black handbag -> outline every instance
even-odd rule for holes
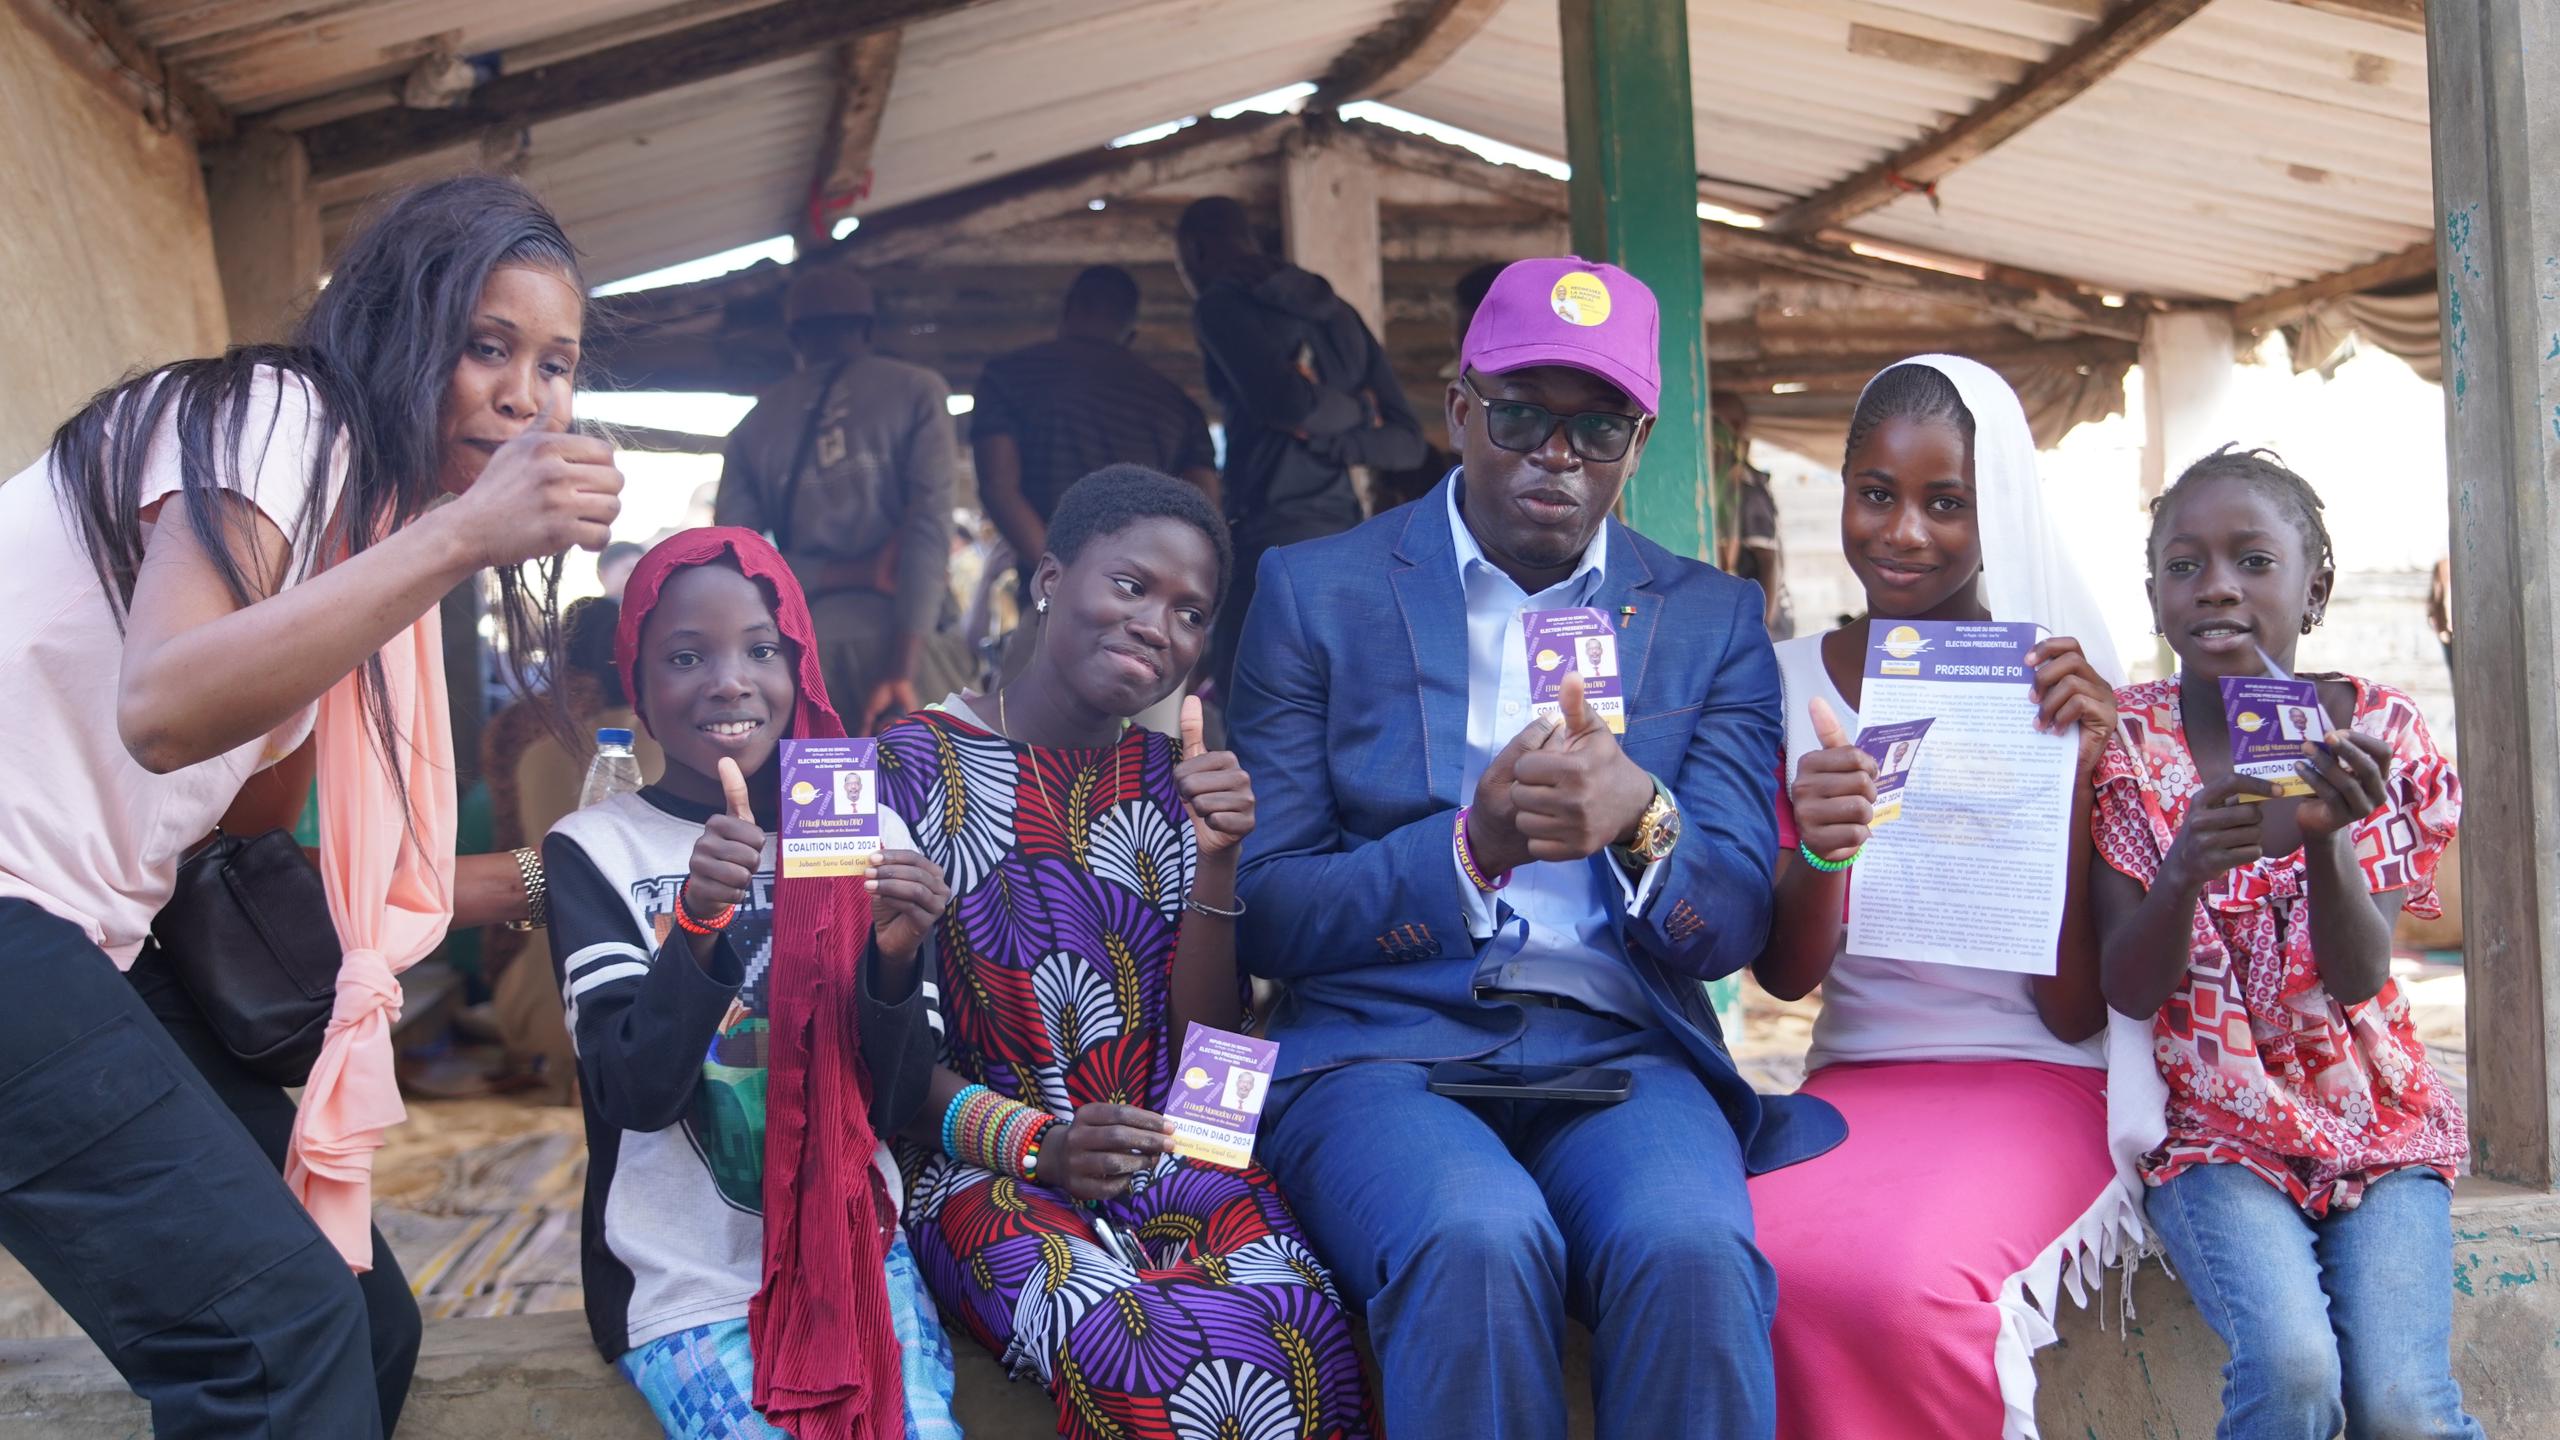
[[[250,839],[222,834],[181,864],[174,892],[153,923],[154,940],[223,1047],[254,1075],[282,1087],[306,1084],[332,1015],[342,948],[328,909],[323,879],[289,831],[278,829]]]

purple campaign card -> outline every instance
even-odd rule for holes
[[[2295,768],[2303,761],[2323,755],[2322,738],[2329,728],[2314,681],[2267,676],[2225,676],[2220,682],[2229,729],[2234,772],[2273,783],[2280,796],[2297,797],[2312,793]]]
[[[1875,808],[1871,823],[1878,824],[1900,817],[1902,792],[1916,762],[1922,740],[1935,719],[1927,718],[1865,727],[1858,736],[1855,746],[1875,759],[1878,766]]]
[[[782,782],[780,872],[782,878],[852,875],[862,873],[882,847],[877,804],[876,741],[866,738],[781,740]]]
[[[1175,1127],[1175,1153],[1229,1168],[1241,1169],[1251,1162],[1255,1136],[1275,1067],[1278,1044],[1194,1023],[1189,1027],[1165,1114]]]
[[[1529,612],[1523,618],[1529,665],[1530,700],[1533,717],[1553,719],[1560,717],[1563,678],[1570,672],[1582,675],[1586,704],[1615,734],[1625,732],[1625,702],[1618,655],[1618,636],[1604,610],[1583,607]]]

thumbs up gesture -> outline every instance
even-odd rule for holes
[[[1571,861],[1584,859],[1613,844],[1632,843],[1638,822],[1654,796],[1654,779],[1627,757],[1603,720],[1589,707],[1581,675],[1569,672],[1562,680],[1560,725],[1543,746],[1518,757],[1512,791],[1517,826],[1532,860]]]
[[[722,921],[728,907],[748,902],[766,836],[753,816],[744,776],[734,759],[723,757],[717,765],[727,811],[710,817],[692,853],[688,875],[678,901],[692,920],[705,925]],[[708,936],[697,951],[708,954]]]
[[[1177,788],[1193,820],[1199,851],[1203,859],[1231,852],[1254,828],[1256,803],[1249,777],[1231,751],[1208,752],[1204,746],[1202,702],[1195,696],[1184,699],[1180,721],[1181,758],[1174,771]]]
[[[1806,753],[1800,761],[1792,801],[1797,828],[1804,847],[1827,861],[1843,861],[1856,854],[1869,837],[1876,799],[1877,766],[1874,758],[1854,745],[1826,700],[1816,696],[1808,702],[1808,713],[1821,748]]]

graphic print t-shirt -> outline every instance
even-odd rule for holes
[[[673,920],[678,896],[709,812],[652,789],[574,812],[554,828],[544,845],[555,968],[579,1065],[589,1150],[582,1256],[587,1312],[596,1342],[608,1359],[668,1334],[745,1316],[761,1277],[761,1202],[769,1028],[766,1007],[775,879],[770,836],[748,902],[738,907],[706,966],[697,963]],[[873,1119],[888,1133],[904,1123],[929,1076],[938,1028],[928,962],[915,994],[892,1006],[862,997],[861,1037],[874,1091]],[[873,1157],[895,1197],[902,1189],[886,1147]]]

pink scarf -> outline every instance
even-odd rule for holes
[[[457,801],[439,612],[433,608],[379,652],[407,779],[406,807],[366,715],[360,671],[339,681],[320,700],[315,730],[319,807],[320,867],[343,952],[332,1017],[302,1097],[283,1172],[286,1184],[355,1271],[370,1269],[371,1162],[386,1130],[406,1118],[395,1075],[392,1033],[403,1004],[398,975],[438,945],[451,925]]]

